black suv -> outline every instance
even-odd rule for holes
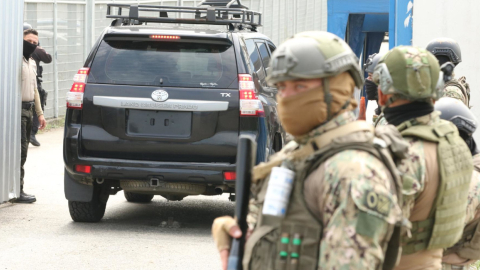
[[[75,76],[72,88],[67,94],[67,107],[64,138],[65,192],[73,221],[96,222],[103,217],[108,197],[122,190],[129,202],[150,202],[155,194],[171,200],[180,200],[189,195],[215,195],[227,193],[234,199],[236,155],[239,135],[248,134],[255,137],[258,145],[257,163],[282,148],[285,133],[279,123],[275,99],[276,89],[268,86],[265,80],[271,53],[275,50],[275,46],[267,37],[256,32],[256,27],[260,25],[261,15],[243,7],[219,6],[216,0],[212,5],[193,8],[112,4],[108,5],[107,18],[115,18],[111,27],[106,28],[92,49],[84,65]],[[195,13],[195,19],[168,18],[172,12]],[[224,30],[209,30],[197,24],[220,24]],[[153,12],[157,17],[143,17],[138,14]],[[150,22],[176,23],[165,26]],[[124,10],[129,10],[129,16],[121,15]],[[113,8],[117,9],[116,15],[110,15]]]

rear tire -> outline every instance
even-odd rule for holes
[[[94,200],[90,202],[85,202],[69,201],[68,203],[69,207],[69,211],[72,219],[76,222],[96,222],[100,221],[103,217],[105,212],[106,203],[102,203],[97,200]]]
[[[124,191],[124,195],[127,201],[130,202],[137,202],[146,203],[151,202],[154,196],[155,195],[149,194],[141,194],[137,193],[129,192]]]

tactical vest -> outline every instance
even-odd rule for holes
[[[448,82],[444,85],[444,89],[445,89],[450,86],[453,86],[459,88],[463,94],[466,100],[466,104],[469,108],[470,107],[469,103],[470,99],[470,90],[469,85],[466,81],[466,77],[464,76],[458,79],[453,79]]]
[[[377,144],[374,143],[375,139],[366,142],[338,143],[334,139],[359,131],[373,131],[373,127],[367,123],[356,121],[326,133],[314,139],[312,143],[286,154],[281,152],[280,157],[265,165],[266,169],[260,166],[254,174],[254,178],[264,177],[273,166],[277,166],[285,160],[291,160],[295,164],[293,168],[296,174],[285,218],[261,214],[262,206],[259,210],[259,216],[256,227],[246,244],[243,262],[243,270],[317,270],[320,243],[324,226],[321,220],[312,214],[304,199],[304,182],[309,174],[311,173],[329,158],[338,153],[347,150],[358,150],[365,151],[373,155],[383,162],[390,171],[394,179],[392,185],[396,188],[397,196],[401,201],[401,181],[396,172],[395,165],[384,141],[377,138]],[[392,239],[396,239],[387,250],[386,259],[383,269],[393,269],[399,253],[400,235],[400,229],[396,229],[393,234]],[[269,178],[267,177],[257,184],[260,188],[256,198],[259,203],[263,204],[267,190]]]
[[[480,224],[480,219],[476,219],[475,221],[467,225],[464,229],[461,239],[452,247],[443,252],[445,256],[452,253],[457,253],[461,257],[465,259],[474,260],[480,260],[480,229],[479,222]],[[480,173],[480,167],[479,160],[480,162],[480,157],[474,157],[474,170]]]
[[[472,158],[469,149],[459,135],[456,127],[450,122],[442,120],[438,123],[431,125],[414,125],[415,120],[403,123],[397,127],[400,131],[403,137],[416,137],[428,141],[438,143],[437,152],[439,169],[440,181],[437,194],[428,219],[422,221],[412,222],[411,238],[404,236],[402,240],[403,254],[411,254],[423,250],[446,248],[453,246],[461,237],[464,225],[469,187],[472,171]]]

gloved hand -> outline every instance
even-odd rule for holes
[[[232,217],[228,216],[224,216],[215,219],[212,228],[212,234],[215,243],[220,254],[221,261],[223,270],[227,269],[228,260],[232,237],[235,238],[241,238],[242,233],[236,222]]]

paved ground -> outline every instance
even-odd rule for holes
[[[25,192],[37,195],[37,202],[31,205],[7,203],[0,205],[0,269],[151,269],[186,270],[219,269],[220,265],[217,253],[210,235],[210,226],[215,217],[233,213],[233,203],[229,202],[227,195],[212,197],[201,196],[189,197],[180,202],[170,202],[157,195],[150,204],[136,204],[126,202],[122,192],[110,197],[104,218],[100,223],[92,224],[76,223],[71,220],[63,190],[63,172],[62,143],[63,129],[57,129],[37,136],[42,145],[41,147],[30,146],[28,159],[26,165]],[[178,222],[180,228],[166,227],[163,223],[170,218]]]

